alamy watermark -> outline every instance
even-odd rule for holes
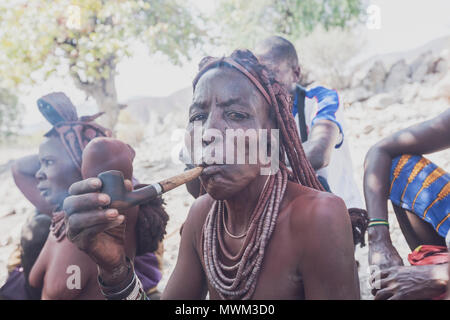
[[[381,8],[376,5],[372,4],[367,7],[366,12],[367,16],[366,27],[371,30],[377,30],[381,29]]]
[[[75,265],[69,265],[66,270],[66,274],[70,275],[67,278],[66,283],[66,287],[70,290],[72,290],[76,289],[81,290],[81,270],[79,266]]]
[[[79,6],[75,5],[70,5],[69,7],[68,5],[66,12],[66,16],[67,20],[66,21],[66,27],[69,29],[76,30],[80,30],[81,28],[81,9]]]
[[[190,131],[183,130],[179,129],[174,131],[172,135],[172,140],[185,140],[176,144],[172,150],[172,160],[178,162],[180,155],[180,148],[182,152],[181,158],[184,163],[197,165],[202,164],[211,165],[234,164],[239,164],[260,165],[260,175],[266,175],[275,174],[279,169],[279,158],[280,152],[279,133],[279,129],[256,129],[250,128],[246,130],[240,129],[226,129],[224,132],[215,128],[204,128],[201,121],[195,121]]]

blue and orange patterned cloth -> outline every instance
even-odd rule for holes
[[[392,203],[409,211],[415,214],[425,221],[431,224],[438,234],[445,238],[450,228],[450,174],[437,166],[429,160],[419,155],[403,155],[395,158],[392,162],[390,177],[390,199]]]

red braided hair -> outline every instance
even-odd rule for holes
[[[199,65],[200,70],[193,82],[193,90],[198,81],[204,73],[213,68],[228,67],[236,69],[248,77],[255,85],[269,104],[270,108],[270,113],[273,117],[277,128],[281,131],[280,140],[280,169],[288,172],[289,180],[293,181],[305,186],[324,191],[324,189],[317,178],[314,170],[305,155],[293,115],[291,111],[291,97],[283,86],[277,82],[270,71],[263,65],[258,60],[250,50],[236,50],[227,58],[219,58],[207,57],[203,58]],[[285,158],[285,154],[289,161],[292,171],[287,168]]]

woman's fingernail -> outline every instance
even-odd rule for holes
[[[106,211],[106,215],[109,217],[116,217],[118,215],[118,211],[115,209],[110,209]]]
[[[109,197],[105,194],[100,194],[98,197],[98,199],[101,203],[106,204],[109,202]]]
[[[101,181],[98,179],[92,179],[90,183],[91,187],[96,188],[100,187],[101,185]]]

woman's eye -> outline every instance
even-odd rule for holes
[[[204,114],[197,114],[192,116],[191,116],[189,121],[192,122],[198,121],[202,121],[206,120],[207,116]]]
[[[45,161],[46,165],[47,166],[55,164],[54,163],[54,161],[52,160],[47,160]]]
[[[233,120],[242,120],[247,118],[247,115],[242,113],[236,112],[229,112],[227,116]]]

